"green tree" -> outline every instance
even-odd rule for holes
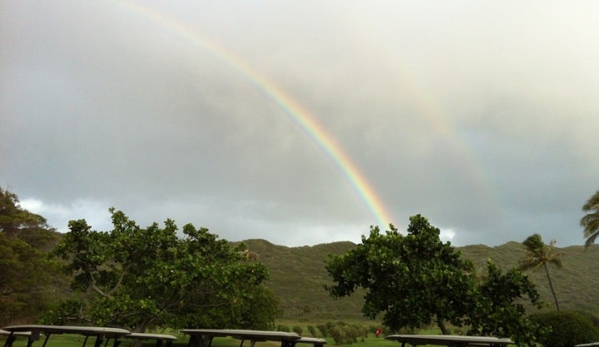
[[[156,223],[142,229],[122,212],[110,208],[113,230],[109,232],[92,231],[90,226],[83,220],[69,222],[69,231],[55,250],[56,254],[67,262],[66,270],[75,276],[72,285],[75,290],[92,292],[96,295],[89,304],[88,313],[93,323],[120,325],[140,332],[157,325],[166,325],[177,328],[194,326],[211,327],[247,327],[247,312],[258,299],[265,305],[278,304],[262,285],[268,278],[268,272],[260,262],[248,262],[241,257],[238,249],[231,248],[226,240],[220,240],[205,228],[197,229],[189,223],[183,227],[183,237],[177,236],[177,227],[173,220],[167,220],[162,228]],[[273,309],[251,317],[255,326],[267,326],[274,323]]]
[[[463,295],[472,291],[473,284],[471,274],[474,266],[469,262],[461,259],[460,252],[455,250],[449,243],[444,243],[439,239],[440,230],[430,225],[426,218],[419,215],[411,217],[406,236],[401,235],[391,224],[391,230],[382,235],[377,227],[371,227],[369,238],[362,236],[362,243],[345,254],[330,256],[325,267],[336,285],[325,287],[334,298],[350,295],[359,287],[367,289],[363,311],[366,316],[374,320],[378,314],[383,313],[383,323],[395,332],[403,327],[415,328],[435,322],[444,334],[449,334],[446,321],[460,327],[469,306]]]
[[[55,246],[59,239],[58,234],[55,229],[49,226],[45,218],[39,215],[22,208],[18,196],[14,193],[0,188],[0,232],[9,237],[17,238],[27,243],[33,247],[41,251],[49,251]]]
[[[436,323],[444,334],[448,334],[447,321],[457,327],[469,326],[472,333],[510,337],[523,344],[534,345],[534,336],[539,328],[526,316],[525,303],[538,307],[542,306],[534,285],[519,269],[513,269],[504,274],[492,263],[487,264],[488,276],[477,279],[472,263],[461,258],[461,253],[439,239],[440,230],[429,224],[426,218],[418,215],[410,218],[407,235],[403,236],[391,224],[391,230],[382,235],[377,227],[371,227],[369,238],[363,236],[361,244],[343,255],[331,255],[326,262],[326,269],[335,284],[326,288],[333,297],[349,296],[360,287],[366,290],[363,312],[372,320],[379,314],[383,313],[383,323],[391,331],[398,331],[402,328],[415,329]]]
[[[519,268],[523,270],[532,270],[534,271],[543,268],[545,272],[557,311],[560,310],[558,300],[553,285],[549,271],[549,265],[552,265],[558,268],[562,268],[562,264],[561,257],[563,256],[563,252],[556,252],[555,249],[556,240],[552,240],[549,245],[546,245],[539,234],[533,234],[523,241],[524,249],[524,255],[519,262]]]
[[[580,223],[583,228],[584,237],[586,238],[585,247],[587,247],[594,243],[598,235],[599,237],[599,190],[594,195],[589,198],[582,208],[583,212],[589,212],[581,219]]]
[[[52,248],[57,241],[58,235],[53,228],[49,227],[44,218],[21,207],[17,195],[0,187],[0,268],[0,308],[0,324],[9,324],[15,321],[26,320],[35,320],[39,315],[56,296],[56,291],[60,286],[60,281],[63,277],[59,275],[58,270],[54,263],[48,261],[46,251]]]
[[[257,286],[248,286],[246,295],[243,298],[243,302],[239,303],[242,308],[240,314],[241,318],[239,328],[245,329],[274,330],[275,327],[274,322],[275,318],[280,315],[279,306],[280,300],[264,283]]]
[[[525,304],[530,304],[538,309],[544,306],[534,284],[518,268],[513,268],[504,273],[490,260],[487,263],[487,274],[478,280],[473,304],[468,313],[466,324],[469,328],[468,334],[475,335],[506,337],[511,337],[519,345],[535,346],[536,337],[544,330],[527,315]]]

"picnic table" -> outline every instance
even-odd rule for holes
[[[312,344],[316,347],[321,347],[326,344],[326,340],[306,337],[301,337],[297,334],[292,332],[272,331],[250,330],[222,329],[185,329],[180,331],[191,336],[187,347],[197,346],[204,347],[211,347],[212,340],[216,337],[232,337],[241,340],[240,347],[242,347],[245,341],[250,341],[250,347],[254,347],[256,342],[269,341],[279,341],[282,347],[295,347],[296,343]]]
[[[90,336],[95,337],[94,347],[100,347],[104,342],[104,346],[107,346],[110,339],[114,340],[113,347],[118,347],[120,337],[131,334],[128,330],[116,328],[100,327],[66,326],[44,325],[17,325],[1,328],[9,333],[6,341],[3,347],[11,347],[17,336],[28,336],[27,347],[31,347],[34,342],[40,339],[40,335],[44,333],[45,337],[42,347],[45,347],[51,335],[56,334],[76,334],[85,336],[82,347],[85,347],[87,341]]]
[[[17,337],[21,336],[26,337],[28,337],[32,334],[29,332],[12,332],[2,329],[0,329],[0,335],[5,335],[9,338],[13,339],[13,342]]]
[[[599,347],[599,342],[591,342],[593,343],[589,343],[579,344],[575,345],[575,347]]]
[[[31,333],[29,331],[25,332],[12,332],[2,329],[0,329],[0,335],[10,335],[12,334],[16,336],[30,336]]]
[[[467,347],[471,346],[482,347],[502,347],[515,343],[507,338],[502,338],[483,336],[442,335],[390,335],[385,337],[385,339],[397,341],[401,343],[401,347],[405,347],[407,343],[412,346],[427,345],[442,345],[454,347]]]

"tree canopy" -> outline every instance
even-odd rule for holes
[[[273,325],[278,301],[263,284],[268,278],[268,272],[260,262],[249,261],[241,256],[238,249],[231,248],[226,240],[221,239],[204,228],[197,229],[189,223],[182,228],[183,236],[179,238],[175,221],[167,220],[161,228],[156,222],[146,228],[140,227],[122,212],[110,209],[113,227],[110,232],[93,231],[85,220],[70,221],[69,230],[54,252],[66,262],[66,270],[73,275],[72,289],[94,293],[94,297],[86,311],[95,324],[123,326],[138,331],[157,325],[167,325],[175,328],[184,326],[265,328]],[[264,310],[251,312],[252,308],[257,302],[264,306]]]
[[[392,331],[397,331],[401,328],[417,328],[435,323],[445,335],[449,333],[446,321],[457,327],[467,326],[472,332],[511,337],[522,343],[532,343],[531,331],[535,326],[526,319],[521,299],[526,297],[534,304],[539,304],[538,295],[534,286],[517,268],[504,274],[492,263],[488,263],[488,276],[481,278],[477,277],[472,263],[461,258],[460,252],[454,249],[449,242],[443,243],[440,239],[440,230],[432,226],[425,217],[417,215],[410,218],[410,224],[404,237],[393,226],[382,235],[378,227],[371,227],[369,237],[362,236],[362,244],[342,255],[331,255],[326,263],[326,269],[335,284],[326,288],[333,297],[350,296],[358,287],[366,290],[363,313],[372,319],[383,313],[383,323]]]
[[[2,269],[0,276],[0,324],[7,324],[20,319],[34,319],[40,310],[44,309],[52,292],[54,281],[59,279],[57,268],[46,258],[46,251],[50,250],[57,242],[58,236],[54,229],[48,226],[44,218],[21,207],[19,200],[16,194],[0,188],[0,265]]]
[[[503,337],[510,337],[519,345],[526,344],[530,346],[536,346],[535,342],[538,336],[545,331],[543,327],[535,323],[527,313],[526,306],[533,307],[539,309],[546,306],[541,300],[534,284],[518,268],[512,268],[504,273],[490,259],[487,264],[487,271],[485,275],[476,279],[477,283],[470,299],[471,304],[465,323],[469,328],[468,333],[475,335],[485,335]]]
[[[441,243],[439,236],[439,229],[432,227],[423,216],[411,217],[407,236],[403,236],[393,227],[383,235],[376,226],[371,229],[369,237],[362,237],[362,243],[344,255],[332,256],[328,261],[326,268],[336,284],[327,288],[334,297],[340,297],[351,294],[359,287],[368,289],[363,310],[366,316],[374,319],[380,312],[384,312],[383,323],[394,330],[404,327],[416,328],[435,321],[444,334],[448,333],[445,323],[448,321],[455,325],[460,325],[467,308],[461,296],[470,289],[469,274],[473,269],[473,265],[469,262],[462,260],[459,253],[447,243]],[[439,290],[444,287],[451,290]]]

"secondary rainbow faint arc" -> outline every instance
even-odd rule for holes
[[[138,4],[116,0],[109,1],[130,12],[144,17],[158,24],[165,29],[178,36],[206,50],[234,69],[256,86],[283,109],[307,134],[317,142],[337,165],[363,200],[382,228],[386,228],[393,220],[381,200],[352,160],[342,149],[333,138],[317,121],[314,117],[289,95],[232,52],[201,35],[196,31],[156,11]]]

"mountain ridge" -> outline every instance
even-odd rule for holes
[[[277,245],[263,239],[248,239],[234,244],[244,243],[249,250],[257,253],[261,262],[268,268],[271,278],[268,285],[275,294],[281,298],[282,320],[295,321],[330,321],[337,320],[356,321],[367,320],[361,313],[364,291],[358,291],[348,298],[334,299],[329,296],[323,286],[333,284],[325,270],[325,260],[329,254],[343,254],[358,245],[350,241],[340,241],[309,246],[299,246],[291,247]],[[599,261],[599,246],[594,245],[586,249],[582,246],[570,246],[554,250],[563,253],[561,270],[550,266],[550,274],[562,310],[569,309],[584,310],[592,313],[599,311],[599,269],[587,266]],[[455,247],[467,259],[471,260],[479,271],[484,271],[487,260],[492,260],[504,271],[517,265],[519,260],[523,255],[523,246],[520,242],[511,241],[499,246],[473,245]],[[553,301],[546,276],[543,271],[527,272],[537,287],[543,301],[551,305]]]

